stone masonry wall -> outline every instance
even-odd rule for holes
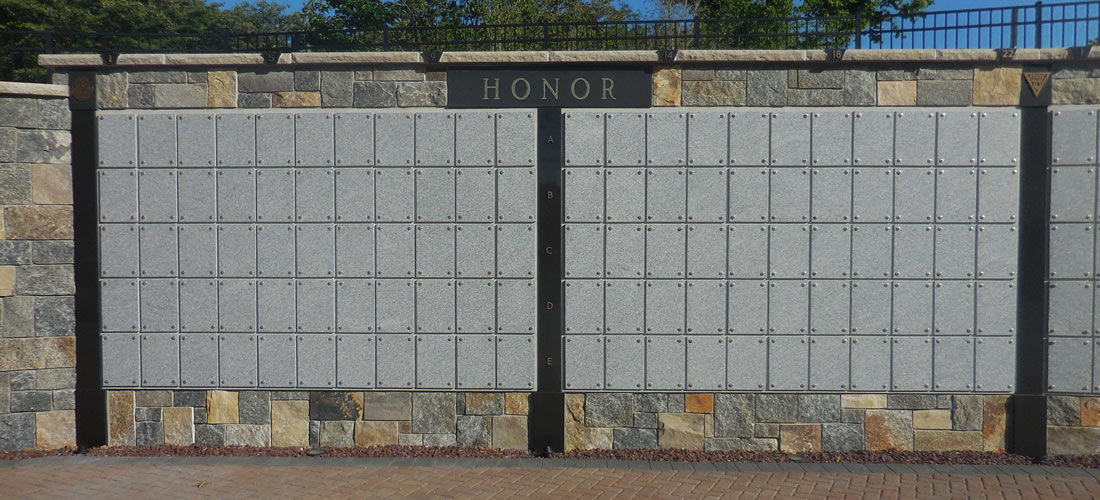
[[[72,187],[70,161],[70,115],[67,98],[21,95],[0,95],[0,274],[0,450],[35,448],[57,448],[75,445],[75,334],[72,203]]]
[[[465,446],[513,449],[527,449],[528,393],[445,393],[415,392],[194,391],[108,391],[108,446],[187,445],[191,444],[271,447],[341,447],[387,445]]]
[[[1059,396],[1047,396],[1047,443],[1049,455],[1072,455],[1095,454],[1100,446],[1100,397],[1090,396]]]
[[[698,450],[778,450],[794,453],[822,451],[881,450],[949,451],[954,450],[1005,452],[1006,421],[1009,414],[1008,396],[1001,395],[845,394],[812,395],[695,393],[679,394],[578,393],[566,395],[566,449],[680,448]]]

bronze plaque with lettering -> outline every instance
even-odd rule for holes
[[[606,68],[573,68],[565,69],[548,67],[519,69],[505,68],[452,68],[447,71],[448,107],[457,108],[587,107],[594,108],[651,107],[652,71],[646,67]]]

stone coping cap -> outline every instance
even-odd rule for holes
[[[65,85],[46,84],[13,82],[6,82],[0,81],[0,95],[7,96],[21,96],[50,97],[67,98],[69,95],[69,87]]]
[[[424,60],[420,52],[299,52],[281,54],[277,64],[265,65],[261,54],[121,54],[115,65],[106,65],[98,54],[43,54],[37,59],[40,65],[49,68],[81,68],[171,66],[248,66],[378,64],[424,64]],[[1018,49],[1011,59],[1001,59],[997,50],[988,49],[846,49],[841,62],[885,63],[908,62],[1032,62],[1080,60],[1100,60],[1100,46],[1074,48]],[[443,52],[439,60],[441,64],[589,63],[663,63],[657,50],[625,50],[621,51],[491,51]],[[740,63],[830,62],[826,50],[679,50],[672,63],[700,63],[705,64]]]

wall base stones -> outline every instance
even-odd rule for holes
[[[528,393],[335,392],[273,391],[108,391],[109,446],[150,446],[162,444],[186,445],[191,444],[270,447],[340,447],[393,445],[462,446],[527,449]],[[0,416],[0,433],[5,423]]]
[[[1100,397],[1068,395],[1064,396],[1047,396],[1047,455],[1088,455],[1100,453]]]
[[[583,449],[675,448],[699,450],[778,450],[790,452],[873,450],[936,451],[955,450],[1005,452],[1005,427],[1008,417],[1008,395],[868,394],[746,394],[706,393],[684,394],[571,393],[566,395],[566,450]],[[1100,415],[1094,421],[1100,426]]]

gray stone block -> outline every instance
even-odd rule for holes
[[[456,412],[455,393],[413,393],[412,398],[412,431],[415,433],[430,434],[454,433],[456,429]]]
[[[711,69],[684,69],[682,72],[682,81],[700,81],[715,80],[715,70]]]
[[[845,72],[843,88],[843,104],[850,106],[874,106],[877,102],[877,88],[876,73],[873,71],[859,70],[850,70]]]
[[[206,83],[208,80],[208,72],[204,71],[188,71],[187,74],[187,83]]]
[[[374,80],[373,71],[369,70],[358,70],[354,72],[356,81],[369,81]]]
[[[324,447],[349,447],[354,446],[354,422],[350,421],[321,421],[319,426],[318,445]]]
[[[973,82],[969,80],[926,80],[918,82],[917,91],[917,106],[965,106],[970,104],[973,96]]]
[[[148,83],[188,83],[187,74],[185,71],[137,71],[129,73],[129,83],[133,84]]]
[[[20,371],[11,372],[9,376],[9,386],[12,391],[33,391],[36,387],[36,371],[30,370]]]
[[[206,391],[186,390],[181,390],[179,391],[173,391],[173,402],[172,406],[179,407],[205,408],[206,404]]]
[[[0,337],[30,337],[34,335],[34,305],[35,299],[31,297],[7,297],[0,302]]]
[[[394,107],[397,105],[396,88],[396,84],[391,82],[354,82],[354,96],[353,103],[354,107]]]
[[[195,424],[206,424],[208,421],[208,410],[205,408],[195,408],[193,412],[193,418]]]
[[[456,434],[443,433],[441,434],[423,434],[423,446],[444,447],[450,447],[457,446]]]
[[[135,441],[137,446],[154,446],[163,444],[163,424],[160,422],[138,422],[136,425]]]
[[[788,75],[786,70],[752,70],[747,73],[747,94],[746,103],[750,106],[785,106],[787,102]]]
[[[606,394],[598,393],[590,393],[585,396],[585,425],[589,427],[630,427],[633,423],[632,394],[610,393]]]
[[[75,399],[75,390],[59,390],[52,393],[52,406],[54,410],[72,410],[76,408]]]
[[[709,451],[734,451],[738,450],[757,451],[778,450],[778,443],[777,439],[769,438],[746,438],[734,437],[732,438],[708,438],[704,439],[704,450]]]
[[[864,449],[864,438],[862,425],[851,423],[831,423],[822,425],[822,450],[827,452],[852,451]]]
[[[27,413],[22,414],[0,415],[0,450],[10,451],[21,450],[35,447],[36,432],[35,427],[35,414]]]
[[[271,424],[271,415],[269,394],[265,391],[241,391],[238,396],[238,404],[239,420],[241,424]]]
[[[725,69],[715,70],[715,79],[723,81],[745,81],[747,72],[745,70]]]
[[[73,265],[52,265],[50,266],[21,266],[17,269],[16,276],[15,291],[17,295],[29,296],[52,295],[73,295],[75,291]]]
[[[780,424],[770,423],[757,423],[754,427],[753,437],[762,438],[778,438],[780,435]]]
[[[955,430],[981,430],[983,426],[984,400],[984,396],[968,395],[952,396],[952,428]]]
[[[838,106],[844,103],[844,90],[840,89],[789,89],[787,94],[789,106]]]
[[[225,437],[226,445],[262,447],[270,446],[270,426],[262,425],[234,424],[229,424],[225,426]],[[351,421],[346,423],[353,424]]]
[[[668,411],[668,402],[669,396],[666,394],[660,394],[655,393],[651,394],[634,394],[634,412],[647,412],[658,413]]]
[[[839,89],[844,88],[847,77],[848,70],[813,69],[815,70],[798,70],[797,75],[797,88],[804,89]]]
[[[15,265],[30,264],[32,261],[32,243],[25,241],[0,241],[0,265]]]
[[[310,392],[310,420],[357,420],[363,412],[359,402],[350,392]]]
[[[0,126],[8,127],[29,128],[39,128],[40,121],[38,115],[36,100],[32,98],[20,97],[9,97],[7,98],[0,98]]]
[[[17,161],[23,163],[44,163],[65,164],[70,163],[71,134],[67,131],[39,130],[19,130],[17,136],[18,145],[17,150]]]
[[[153,108],[155,105],[155,91],[153,85],[130,85],[127,91],[127,104],[128,108],[144,109]]]
[[[374,80],[381,81],[421,81],[425,78],[423,68],[407,68],[391,67],[387,68],[378,69],[373,72]]]
[[[460,395],[456,397],[456,415],[466,415],[466,398]]]
[[[682,105],[687,106],[744,106],[746,99],[746,83],[739,81],[685,81],[682,85]]]
[[[76,373],[74,368],[54,368],[38,370],[36,376],[36,388],[39,390],[49,390],[74,389],[76,382]]]
[[[124,109],[127,104],[127,73],[123,71],[114,71],[97,73],[95,77],[96,97],[96,103],[97,109]]]
[[[948,409],[952,408],[952,396],[948,395],[937,395],[937,403],[936,405],[937,409]]]
[[[17,129],[8,127],[0,127],[0,162],[14,162],[17,158]]]
[[[135,392],[135,400],[136,406],[143,407],[167,407],[172,405],[173,396],[171,391],[157,390],[145,390]]]
[[[754,435],[753,423],[754,419],[754,396],[749,394],[716,394],[715,399],[714,414],[715,436],[722,437],[745,437]]]
[[[248,109],[271,108],[272,104],[272,94],[268,93],[240,93],[238,96],[238,107]]]
[[[279,400],[309,400],[309,392],[303,391],[272,391],[270,394],[270,399],[274,401]]]
[[[322,107],[345,107],[352,106],[353,102],[353,92],[354,72],[348,71],[326,71],[321,73],[321,103]]]
[[[806,423],[815,423],[840,422],[842,417],[841,410],[841,396],[838,394],[834,395],[803,395],[799,396],[799,421]]]
[[[887,397],[887,409],[908,409],[912,410],[921,409],[936,409],[936,396],[923,394],[889,394]]]
[[[225,428],[221,425],[214,425],[198,424],[196,421],[195,432],[195,440],[196,444],[205,445],[222,446],[225,442]]]
[[[29,165],[2,165],[0,168],[0,204],[5,205],[18,205],[31,203],[31,169]]]
[[[413,82],[409,83],[397,83],[397,102],[399,107],[439,107],[446,106],[447,102],[447,86],[446,82]]]
[[[56,71],[51,75],[51,79],[50,83],[57,85],[69,85],[69,74],[63,71]]]
[[[633,427],[640,429],[657,429],[657,413],[635,413],[633,417]]]
[[[293,72],[287,71],[263,72],[246,72],[238,72],[238,88],[240,93],[257,92],[281,92],[294,91],[295,80]]]
[[[673,413],[681,413],[685,411],[685,394],[668,394],[668,412]]]
[[[931,68],[920,68],[916,73],[916,80],[968,80],[973,79],[974,73],[973,69],[953,69]]]
[[[32,243],[26,243],[32,251],[31,262],[41,265],[56,264],[72,264],[74,261],[74,245],[73,241],[67,240],[53,240],[51,241],[36,241]]]
[[[135,422],[160,422],[162,418],[162,413],[161,408],[157,407],[150,408],[148,407],[137,407],[135,410]]]
[[[75,298],[70,296],[62,296],[60,297],[40,297],[36,298],[34,317],[35,336],[42,337],[75,336]]]
[[[42,391],[26,391],[24,392],[12,392],[11,397],[10,406],[11,412],[37,412],[50,410],[52,406],[52,397],[51,393]]]
[[[411,420],[412,416],[412,398],[411,393],[403,392],[366,392],[364,397],[363,420],[370,420],[396,421]]]
[[[656,429],[615,428],[613,432],[613,445],[614,449],[649,449],[658,447],[657,433]]]
[[[916,79],[917,69],[903,69],[901,70],[888,70],[878,71],[876,75],[878,81],[891,81],[914,80]]]
[[[319,446],[320,426],[321,422],[310,420],[309,425],[308,435],[309,445],[314,447]]]
[[[423,446],[424,442],[423,435],[419,434],[398,434],[398,444],[404,446]]]
[[[38,109],[40,124],[40,128],[58,130],[71,130],[71,113],[67,99],[40,99],[38,102]]]
[[[207,88],[206,84],[154,84],[154,100],[156,108],[202,108],[206,107],[208,103]]]
[[[1047,426],[1081,426],[1081,401],[1079,397],[1075,396],[1048,396],[1047,401]]]
[[[321,89],[320,80],[320,71],[294,71],[294,91],[318,91]]]
[[[761,394],[756,396],[755,408],[756,410],[756,420],[760,422],[789,423],[800,422],[799,395],[777,394]]]
[[[479,446],[486,447],[490,446],[491,426],[491,417],[485,416],[471,416],[461,415],[457,417],[457,445],[473,447]]]

